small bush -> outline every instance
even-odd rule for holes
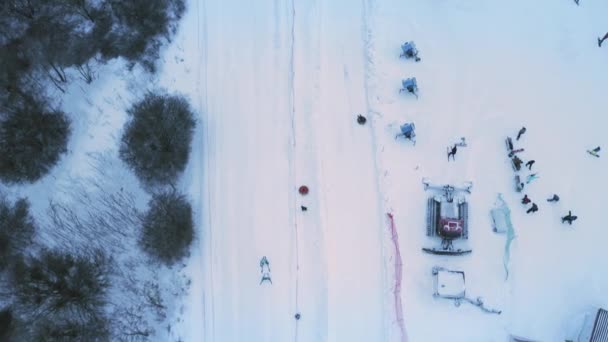
[[[194,237],[193,223],[191,206],[184,196],[174,192],[166,192],[154,195],[149,204],[149,208],[144,218],[143,223],[142,235],[140,241],[141,248],[156,259],[168,265],[175,263],[186,255]]]
[[[5,117],[0,118],[0,180],[11,183],[35,182],[48,173],[52,167],[56,165],[62,153],[67,152],[67,144],[70,133],[70,123],[64,112],[47,108],[44,102],[31,96],[26,96],[22,102],[18,104],[6,113]]]
[[[147,186],[165,184],[174,182],[179,174],[183,171],[189,158],[190,146],[195,125],[194,115],[186,99],[180,96],[170,96],[165,94],[149,93],[143,100],[135,104],[128,112],[132,118],[126,125],[120,149],[120,157],[135,173],[142,182]]]
[[[110,0],[115,23],[114,28],[111,35],[106,35],[112,39],[106,39],[107,43],[112,42],[111,49],[107,50],[111,54],[122,56],[132,63],[140,63],[147,71],[156,72],[155,62],[159,58],[161,46],[165,38],[169,38],[175,31],[178,22],[185,10],[185,4],[183,0],[132,0],[128,1],[116,0]]]
[[[33,318],[55,322],[63,322],[60,324],[85,325],[98,321],[104,316],[103,309],[106,303],[106,293],[109,287],[109,260],[101,253],[95,253],[85,256],[77,256],[57,251],[44,250],[39,257],[31,257],[18,261],[11,271],[10,284],[14,294],[16,306],[21,312],[25,320]]]
[[[22,254],[28,246],[32,243],[34,234],[36,229],[33,218],[29,215],[29,203],[24,199],[18,199],[13,206],[4,198],[0,198],[0,271],[5,269],[14,262],[16,257]]]

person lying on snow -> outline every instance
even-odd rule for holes
[[[525,126],[521,128],[518,133],[516,140],[519,140],[522,135],[526,132],[526,128]]]
[[[572,222],[577,221],[575,220],[579,217],[575,215],[572,215],[572,211],[568,210],[568,215],[562,217],[562,223],[568,222],[568,224],[572,225]]]
[[[538,206],[534,203],[532,203],[532,207],[527,210],[526,213],[534,213],[538,211]]]
[[[577,219],[577,216],[573,215],[572,214],[570,210],[567,215],[561,218],[562,219],[562,223],[568,222],[571,226],[573,224],[571,223]]]

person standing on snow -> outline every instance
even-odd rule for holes
[[[526,161],[525,166],[527,166],[529,169],[530,171],[532,166],[535,162],[535,160],[531,160],[527,162]]]
[[[532,213],[530,212],[535,213],[537,210],[538,212],[538,206],[534,203],[533,202],[531,208],[530,208],[525,212],[528,213]]]
[[[571,226],[573,224],[571,223],[577,219],[577,216],[573,215],[572,214],[570,210],[567,215],[561,218],[562,219],[562,223],[568,222]]]
[[[519,140],[522,135],[526,132],[526,128],[525,126],[521,128],[518,133],[516,140]]]
[[[532,201],[528,198],[527,193],[522,199],[521,203],[525,205],[526,205]]]
[[[452,150],[448,152],[448,162],[450,157],[451,155],[452,157],[455,162],[455,155],[457,152],[457,146],[456,144],[450,149]]]

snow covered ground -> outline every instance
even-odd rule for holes
[[[189,95],[202,116],[185,182],[198,209],[197,219],[201,229],[190,266],[193,282],[180,329],[186,341],[505,341],[510,333],[543,341],[563,341],[574,317],[591,305],[608,307],[608,262],[603,252],[607,235],[602,218],[602,194],[606,193],[606,159],[590,157],[584,150],[605,144],[604,92],[608,85],[607,50],[597,48],[596,37],[608,30],[604,19],[608,3],[601,1],[526,1],[438,0],[290,1],[192,0],[174,43],[167,52],[161,84]],[[442,257],[423,254],[419,248],[435,243],[425,236],[426,197],[421,182],[423,176],[439,183],[474,182],[470,200],[470,256]],[[431,268],[436,265],[465,271],[469,297],[481,296],[489,307],[503,309],[502,315],[489,315],[468,303],[456,308],[451,302],[432,298]],[[527,215],[513,186],[513,174],[506,155],[503,138],[515,135],[522,125],[528,131],[516,145],[525,149],[520,158],[537,160],[532,169],[541,177],[527,186],[525,191],[541,210]],[[506,281],[502,264],[505,236],[492,233],[489,213],[498,193],[502,193],[510,206],[517,237],[511,248],[510,276]],[[399,331],[393,294],[395,253],[385,213],[394,213],[403,267],[401,293],[407,338]],[[415,146],[394,138],[400,123],[415,121],[419,140]],[[401,42],[414,39],[420,51],[421,63],[399,59]],[[420,99],[399,92],[401,78],[417,76]],[[445,148],[465,136],[469,146],[458,150],[455,162],[447,162]],[[272,284],[260,283],[259,259],[264,255],[270,261]],[[580,217],[571,228],[559,222],[569,209]],[[355,118],[360,112],[369,118],[367,126],[356,125]],[[554,205],[544,201],[556,192],[562,200]],[[302,183],[311,189],[306,197],[296,193]]]

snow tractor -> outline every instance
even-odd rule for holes
[[[416,138],[415,129],[415,125],[412,121],[412,123],[404,123],[404,124],[400,126],[400,133],[395,136],[395,139],[402,137],[411,141],[415,146],[416,142],[415,136]]]
[[[402,86],[403,88],[399,91],[400,93],[404,91],[406,91],[414,95],[418,98],[418,91],[417,82],[415,77],[413,77],[403,80],[402,81]]]
[[[436,237],[441,239],[441,248],[422,248],[423,251],[431,254],[442,255],[462,255],[470,253],[471,249],[455,248],[453,245],[454,240],[468,240],[468,204],[464,196],[455,200],[454,194],[458,192],[465,192],[470,194],[472,186],[472,182],[467,182],[461,187],[457,187],[450,185],[433,185],[427,180],[423,178],[424,189],[440,191],[442,193],[428,198],[427,205],[427,236],[432,237]]]
[[[418,51],[413,41],[408,41],[410,42],[406,42],[401,46],[402,50],[402,55],[401,53],[400,58],[404,57],[407,59],[412,59],[412,58],[417,62],[418,62],[422,59],[418,57]]]

